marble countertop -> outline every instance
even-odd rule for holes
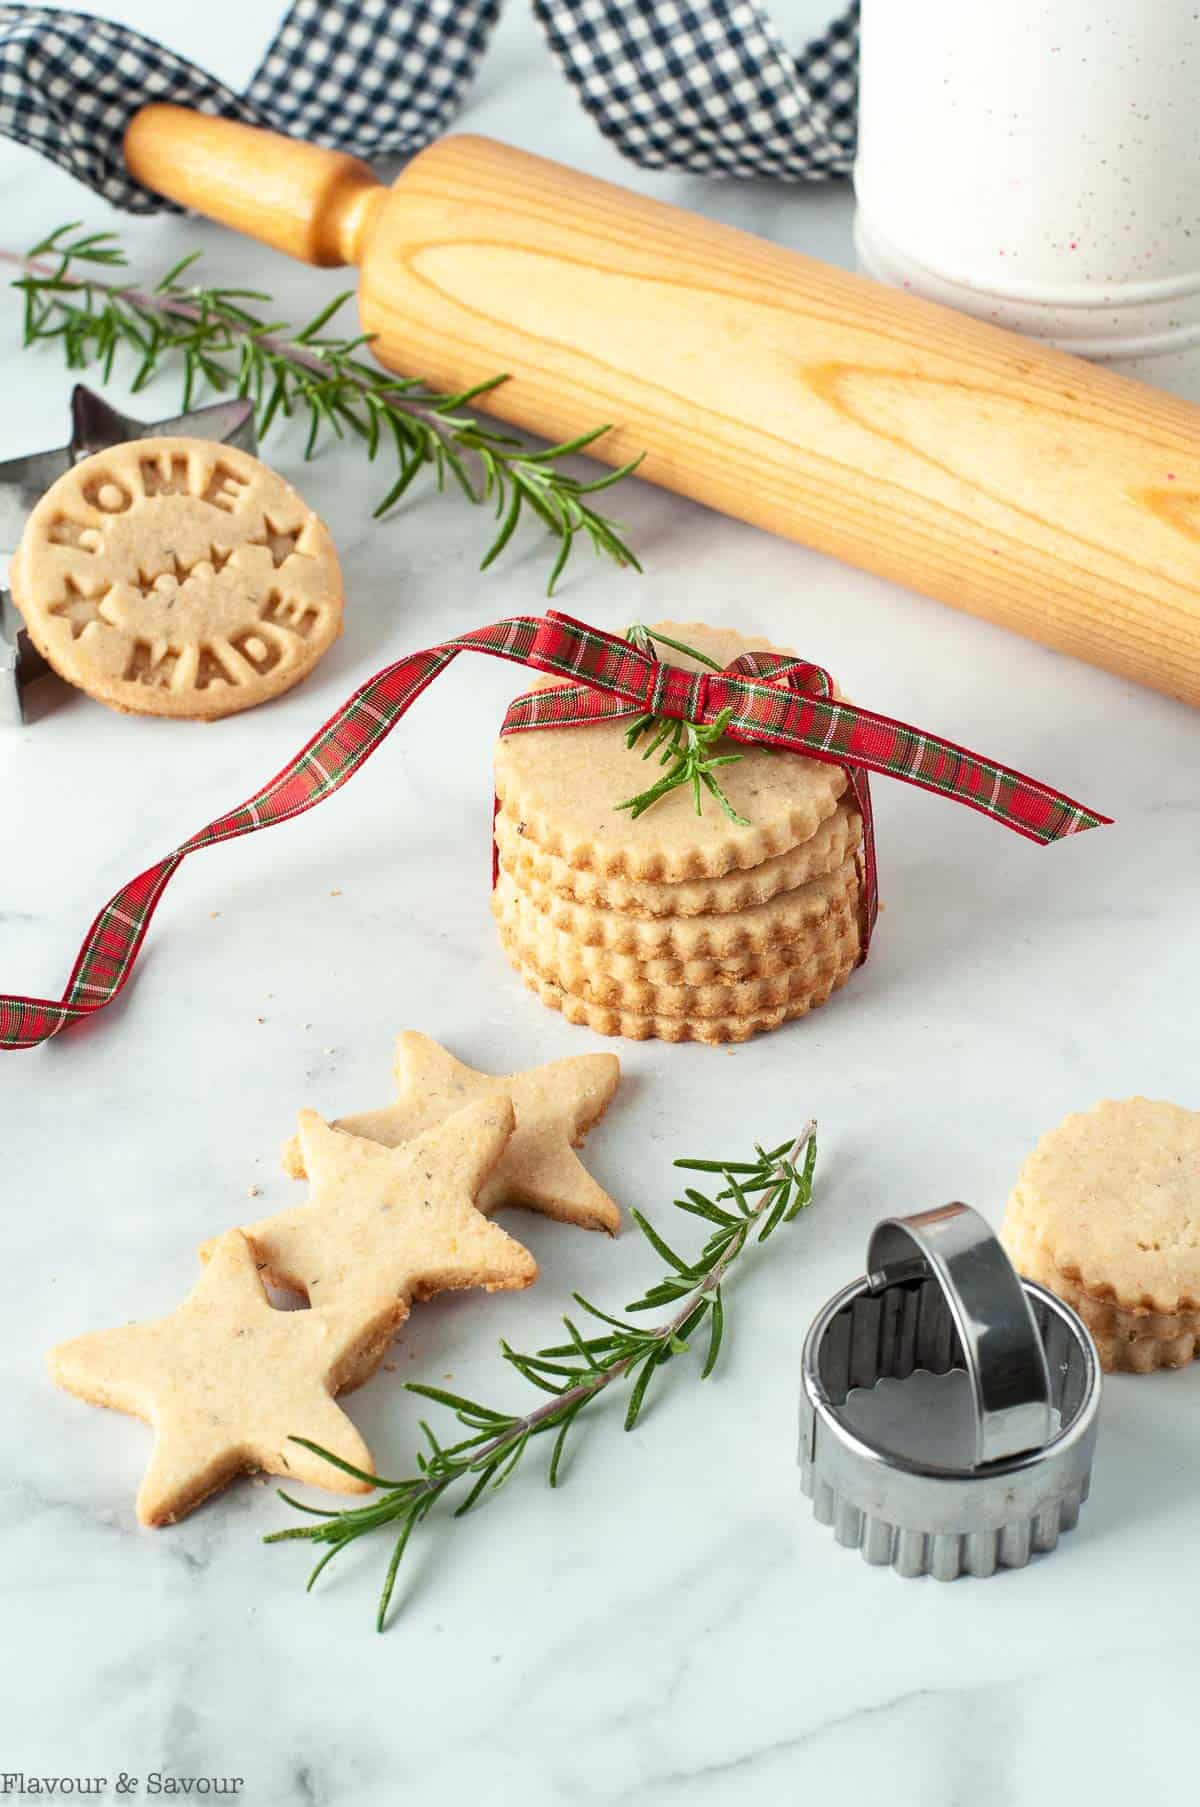
[[[855,1802],[984,1807],[1162,1791],[1190,1772],[1198,1635],[1187,1616],[1200,1513],[1200,1371],[1107,1383],[1093,1501],[1057,1555],[990,1582],[912,1583],[868,1568],[809,1520],[795,1469],[796,1383],[802,1333],[816,1308],[860,1267],[875,1219],[962,1196],[997,1222],[1017,1167],[1043,1130],[1100,1097],[1141,1092],[1197,1105],[1195,918],[1200,717],[1178,705],[644,485],[626,485],[618,506],[647,568],[641,579],[579,556],[559,597],[567,610],[615,628],[635,613],[729,621],[804,649],[863,699],[1032,771],[1117,817],[1115,828],[1042,852],[964,810],[882,780],[876,787],[884,913],[871,963],[813,1019],[735,1050],[604,1042],[543,1009],[506,967],[486,905],[490,745],[512,675],[488,661],[460,661],[346,791],[304,821],[197,856],[174,881],[128,995],[93,1024],[3,1063],[0,1117],[6,1233],[0,1443],[0,1773],[243,1778],[246,1802],[381,1807],[414,1792],[429,1807]],[[144,1427],[57,1393],[42,1370],[45,1347],[76,1332],[168,1310],[192,1281],[195,1244],[215,1230],[293,1199],[276,1151],[302,1104],[332,1115],[387,1100],[392,1037],[405,1025],[429,1032],[475,1066],[503,1070],[614,1046],[625,1082],[586,1159],[622,1204],[665,1210],[676,1153],[730,1155],[818,1116],[822,1147],[815,1208],[751,1262],[733,1290],[725,1362],[705,1387],[678,1371],[633,1436],[606,1409],[579,1443],[565,1487],[551,1494],[537,1459],[476,1519],[432,1519],[406,1559],[402,1614],[384,1639],[371,1628],[385,1551],[362,1545],[305,1596],[306,1551],[258,1542],[292,1517],[265,1483],[241,1482],[172,1531],[138,1530],[132,1500],[150,1440]],[[92,912],[118,884],[272,773],[364,675],[401,653],[541,601],[545,549],[526,533],[491,574],[476,572],[488,525],[456,501],[419,490],[388,525],[371,523],[376,476],[336,448],[307,469],[286,435],[267,449],[329,519],[349,578],[346,633],[309,682],[281,702],[210,727],[125,719],[48,681],[24,730],[0,734],[0,978],[10,990],[57,993]],[[634,1232],[613,1243],[524,1215],[506,1220],[542,1264],[532,1292],[445,1300],[415,1310],[395,1359],[350,1405],[384,1470],[411,1462],[418,1414],[404,1376],[519,1398],[495,1346],[548,1341],[573,1288],[619,1306],[657,1270]],[[848,263],[850,194],[653,176],[621,168],[562,86],[521,8],[502,27],[463,122]],[[151,273],[199,243],[210,277],[271,288],[294,317],[342,285],[195,221],[119,222],[137,267]],[[0,457],[65,439],[69,378],[49,351],[20,351],[16,300],[0,298]],[[19,248],[64,217],[111,225],[101,204],[32,156],[0,146],[3,243]],[[221,74],[245,76],[270,20],[224,6]],[[164,382],[146,402],[166,414],[176,392]]]

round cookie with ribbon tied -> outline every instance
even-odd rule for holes
[[[862,903],[863,820],[844,765],[717,738],[704,749],[718,789],[694,780],[672,787],[642,810],[628,805],[655,784],[680,742],[658,737],[656,722],[645,718],[635,739],[628,719],[508,733],[499,740],[495,758],[497,879],[492,906],[508,960],[545,1003],[598,1032],[642,1039],[737,1041],[805,1014],[844,983],[863,956],[866,928]],[[663,622],[648,632],[695,651],[664,654],[679,671],[720,672],[747,653],[789,655],[733,630]],[[678,682],[664,664],[663,683]]]
[[[693,791],[685,786],[669,792],[636,818],[620,805],[659,777],[659,765],[644,759],[644,745],[626,746],[627,721],[616,727],[590,724],[502,736],[495,757],[495,791],[505,814],[541,853],[555,855],[569,867],[603,876],[671,883],[752,868],[809,840],[835,809],[848,784],[845,771],[838,765],[797,756],[779,757],[770,747],[727,745],[715,757],[736,756],[736,762],[721,767],[720,782],[734,814],[728,814],[707,796],[699,813]],[[746,652],[779,652],[762,639],[697,624],[663,622],[650,629],[695,648],[704,658],[670,652],[670,666],[701,673],[728,665]],[[663,661],[663,678],[669,682],[671,668]]]
[[[125,443],[87,457],[53,484],[30,516],[11,570],[12,594],[36,646],[63,678],[121,711],[188,718],[215,718],[248,708],[292,687],[306,676],[340,632],[344,594],[337,556],[327,528],[289,484],[257,459],[228,446],[184,438],[158,438]]]

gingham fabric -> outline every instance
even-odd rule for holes
[[[833,697],[827,675],[817,666],[775,655],[744,655],[725,672],[694,674],[652,659],[625,641],[553,610],[545,616],[510,618],[401,659],[366,681],[278,774],[242,804],[208,825],[121,888],[93,920],[60,1000],[0,994],[0,1049],[30,1048],[110,1003],[127,981],[165,887],[189,853],[290,819],[312,808],[339,789],[381,744],[428,685],[464,650],[483,653],[569,680],[560,687],[527,693],[511,703],[501,731],[509,733],[633,717],[648,711],[707,724],[728,708],[730,739],[774,747],[845,765],[863,811],[866,913],[864,947],[875,917],[876,878],[867,772],[879,773],[962,802],[1041,845],[1110,821],[1031,778],[922,731]]]
[[[296,0],[242,95],[151,39],[88,13],[0,3],[0,131],[56,161],[118,208],[134,212],[165,210],[171,205],[133,182],[124,169],[120,145],[130,117],[144,103],[170,101],[268,127],[369,158],[415,151],[447,128],[462,102],[498,16],[500,0]],[[654,167],[732,175],[814,179],[848,172],[853,154],[857,43],[856,3],[800,55],[788,53],[759,0],[533,0],[552,50],[591,116],[627,157]]]
[[[118,207],[131,212],[165,211],[172,205],[135,184],[125,171],[121,146],[126,126],[137,108],[152,101],[171,101],[370,157],[416,150],[444,130],[457,110],[499,13],[497,0],[296,0],[243,96],[144,35],[84,13],[0,3],[0,131],[53,159]]]
[[[598,127],[630,159],[646,166],[739,177],[770,176],[787,180],[811,180],[850,173],[855,145],[858,27],[857,0],[797,56],[788,51],[771,22],[768,6],[753,0],[647,0],[637,5],[610,0],[533,0],[533,11],[545,29],[552,50]]]

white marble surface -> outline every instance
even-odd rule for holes
[[[641,580],[580,559],[560,597],[568,609],[614,627],[636,612],[732,620],[804,648],[862,698],[1034,771],[1117,816],[1117,827],[1041,852],[964,810],[882,781],[877,785],[884,914],[871,965],[811,1021],[735,1051],[604,1043],[540,1008],[503,963],[486,909],[489,744],[512,674],[461,660],[348,790],[303,822],[196,857],[173,883],[128,996],[94,1024],[3,1063],[0,1096],[5,1234],[0,1481],[0,1772],[244,1777],[246,1801],[382,1807],[412,1792],[427,1803],[765,1804],[826,1799],[978,1807],[1174,1790],[1190,1772],[1198,1636],[1190,1621],[1200,1482],[1200,1371],[1107,1384],[1095,1496],[1058,1555],[988,1583],[908,1583],[867,1568],[807,1520],[793,1463],[796,1372],[803,1329],[816,1306],[857,1271],[875,1218],[962,1195],[997,1220],[1018,1164],[1044,1127],[1102,1095],[1196,1096],[1197,721],[1186,709],[649,488],[629,485],[619,505],[648,569]],[[563,1492],[546,1490],[536,1462],[478,1519],[431,1522],[407,1563],[404,1615],[383,1640],[370,1627],[384,1551],[363,1547],[304,1597],[305,1551],[257,1542],[291,1517],[264,1484],[242,1483],[170,1532],[138,1531],[131,1507],[148,1433],[54,1391],[40,1365],[45,1346],[82,1329],[167,1310],[189,1285],[199,1238],[293,1195],[274,1154],[298,1104],[334,1113],[387,1098],[391,1037],[403,1024],[424,1028],[481,1068],[522,1065],[616,1044],[626,1083],[588,1150],[593,1169],[625,1204],[664,1204],[676,1152],[728,1152],[820,1117],[820,1193],[812,1214],[750,1264],[735,1290],[725,1364],[704,1389],[678,1372],[633,1437],[606,1411],[580,1443]],[[124,719],[50,683],[26,728],[0,740],[0,981],[17,990],[57,991],[93,909],[124,879],[271,773],[362,676],[400,652],[539,601],[544,555],[526,536],[492,575],[476,574],[485,521],[421,492],[389,526],[369,522],[375,483],[354,456],[333,450],[309,470],[286,438],[269,455],[316,500],[338,537],[350,584],[346,636],[307,685],[277,705],[207,728]],[[574,1287],[619,1305],[656,1265],[632,1233],[613,1244],[525,1216],[509,1220],[543,1265],[532,1292],[418,1308],[397,1358],[350,1406],[385,1469],[411,1460],[417,1411],[398,1379],[417,1375],[513,1398],[495,1340],[544,1341]],[[611,174],[617,161],[566,95],[520,8],[503,25],[466,116],[470,124]],[[838,259],[849,255],[847,193],[724,186],[623,172],[634,183]],[[337,286],[212,229],[160,218],[124,228],[138,267],[151,271],[199,241],[211,276],[268,285],[294,314]],[[0,457],[63,438],[69,381],[51,354],[19,351],[16,301],[0,299]],[[0,148],[3,243],[19,247],[64,216],[108,224],[98,203],[30,156]],[[267,32],[271,9],[220,8],[224,37],[178,19],[173,39],[243,76]]]

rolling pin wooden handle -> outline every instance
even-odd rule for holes
[[[150,189],[307,263],[323,266],[358,264],[377,206],[387,192],[368,165],[349,154],[304,144],[279,134],[172,105],[156,104],[141,108],[128,126],[124,142],[125,163],[135,179]]]

